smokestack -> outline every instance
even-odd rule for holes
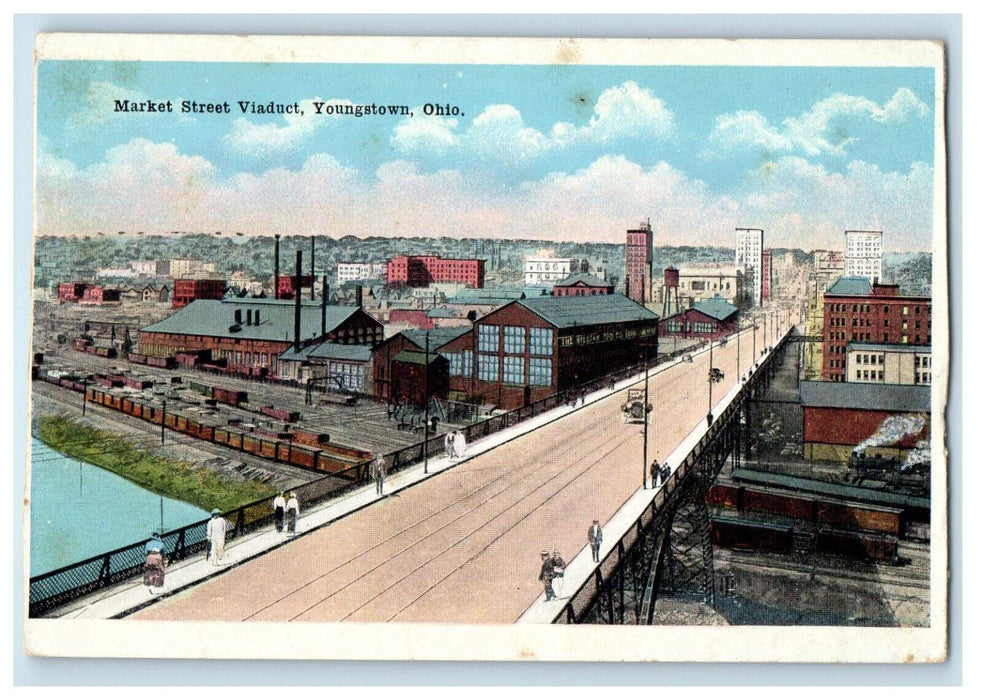
[[[327,275],[322,275],[322,293],[321,316],[321,333],[322,339],[326,334],[326,309],[328,301],[328,292]]]
[[[315,271],[315,236],[311,236],[311,259],[310,263],[311,275],[311,299],[312,301],[316,300],[314,287]]]
[[[279,270],[280,248],[280,234],[275,234],[274,257],[274,298],[278,300],[279,298]]]
[[[356,296],[355,303],[356,307],[361,308],[363,304],[363,289],[361,284],[356,287]]]
[[[300,352],[301,315],[301,297],[300,288],[302,264],[302,251],[297,250],[296,255],[295,290],[295,306],[294,329],[294,348],[295,352]]]

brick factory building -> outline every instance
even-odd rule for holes
[[[349,306],[323,306],[317,302],[302,302],[300,306],[299,335],[295,332],[296,302],[264,299],[229,299],[225,300],[197,300],[160,322],[142,329],[138,352],[147,356],[166,357],[183,353],[208,352],[213,363],[224,363],[229,370],[241,374],[279,376],[278,360],[282,354],[296,344],[295,350],[326,341],[335,343],[371,345],[382,341],[384,327],[360,308]]]
[[[639,304],[643,304],[652,298],[652,292],[653,234],[650,223],[646,221],[640,224],[638,229],[631,229],[627,231],[625,253],[625,296]]]
[[[658,316],[620,294],[580,297],[545,297],[517,300],[478,319],[470,333],[444,345],[440,351],[449,359],[450,391],[471,401],[494,404],[502,409],[511,410],[545,398],[640,361],[650,347],[654,358],[658,332]]]
[[[824,308],[823,323],[822,378],[827,381],[842,382],[846,380],[848,344],[858,342],[931,346],[931,297],[899,297],[897,285],[871,284],[868,279],[857,277],[842,277],[825,292],[823,299]]]
[[[296,381],[304,385],[311,379],[315,391],[322,393],[327,392],[365,394],[372,394],[371,370],[372,360],[372,346],[367,344],[352,345],[328,341],[303,347],[299,351],[295,351],[292,346],[281,355],[278,363],[278,371],[281,378]]]
[[[277,295],[274,297],[283,300],[293,300],[296,292],[296,280],[295,276],[287,275],[279,275],[277,283]],[[314,277],[310,275],[301,275],[300,282],[301,294],[306,289],[309,293],[314,284]]]
[[[485,271],[485,261],[476,259],[444,259],[434,255],[424,256],[398,256],[389,260],[387,264],[387,282],[391,285],[403,285],[413,287],[425,287],[434,283],[460,283],[475,289],[484,287]]]
[[[868,451],[884,457],[906,457],[909,450],[917,447],[919,442],[928,439],[931,396],[931,386],[867,384],[805,381],[800,383],[804,428],[804,455],[806,459],[842,462],[847,462],[854,451],[864,440],[872,443]],[[917,418],[908,422],[918,429],[908,433],[895,431],[895,435],[886,434],[883,440],[870,440],[886,420],[896,416],[912,416]]]
[[[614,287],[606,281],[588,273],[577,273],[555,283],[553,287],[553,296],[588,296],[614,293]]]
[[[504,410],[511,410],[577,386],[615,370],[640,362],[649,348],[654,358],[658,334],[658,316],[620,294],[577,297],[541,297],[513,301],[479,319],[470,327],[439,328],[429,332],[431,353],[438,354],[447,360],[447,394],[438,397],[469,403],[493,404]],[[391,402],[408,396],[393,365],[402,351],[423,352],[425,345],[426,332],[414,329],[385,340],[374,352],[373,364],[375,396]]]
[[[408,375],[395,366],[398,357],[407,352],[426,354],[428,336],[429,338],[429,351],[432,355],[443,354],[447,345],[462,337],[467,337],[466,344],[471,344],[471,324],[465,326],[455,326],[444,328],[438,328],[428,331],[417,329],[406,330],[380,343],[373,351],[373,377],[372,386],[374,396],[383,401],[393,403],[410,398],[410,388],[401,383]],[[442,365],[445,375],[443,380],[437,376],[433,377],[433,386],[446,385],[447,375],[447,365]],[[447,394],[434,394],[440,398],[447,398]],[[438,371],[441,366],[434,366]]]
[[[713,298],[694,303],[692,307],[674,316],[663,320],[661,326],[663,335],[667,337],[716,339],[736,332],[738,317],[738,308],[717,295]]]
[[[174,280],[174,285],[172,297],[172,308],[178,309],[186,306],[196,300],[221,300],[227,288],[225,280],[216,279],[183,278]]]

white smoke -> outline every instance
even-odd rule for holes
[[[874,434],[864,440],[854,448],[855,455],[863,452],[866,448],[894,444],[907,436],[920,432],[926,424],[926,418],[920,415],[910,414],[904,415],[890,416],[882,422]]]
[[[918,464],[930,462],[931,454],[929,442],[921,439],[916,445],[915,448],[910,451],[904,463],[900,466],[900,470],[904,471]]]

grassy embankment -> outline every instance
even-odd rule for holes
[[[192,464],[148,452],[107,431],[100,430],[60,416],[41,416],[38,422],[39,438],[54,449],[67,455],[96,465],[119,475],[155,493],[183,501],[207,510],[218,508],[224,511],[273,495],[274,487],[255,480],[240,481],[224,477],[205,468],[195,468]]]

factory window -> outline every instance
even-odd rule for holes
[[[865,380],[869,379],[869,372],[866,370],[864,370],[863,373],[863,379]]]
[[[889,327],[890,323],[889,324],[889,319],[884,319],[884,327]]]
[[[495,325],[480,325],[478,329],[478,352],[497,352],[499,348],[499,326]]]
[[[907,316],[908,314],[908,306],[903,306],[902,309],[902,315]]]
[[[908,336],[906,335],[902,335],[901,338],[901,343],[903,344],[907,344],[908,342]]]
[[[479,380],[491,382],[497,382],[499,377],[498,355],[492,355],[478,354],[478,376]]]
[[[449,366],[449,372],[450,376],[471,376],[473,367],[473,356],[471,350],[465,350],[459,353],[448,354]]]
[[[503,379],[506,384],[525,384],[525,373],[524,358],[520,356],[507,356],[503,358]]]
[[[504,349],[505,353],[514,354],[521,354],[525,352],[525,346],[526,328],[519,326],[503,326],[504,342]]]
[[[550,386],[552,383],[552,360],[549,358],[530,358],[529,363],[529,383],[533,386]]]
[[[861,377],[861,370],[857,369],[859,370],[856,370],[856,378],[859,380]]]

